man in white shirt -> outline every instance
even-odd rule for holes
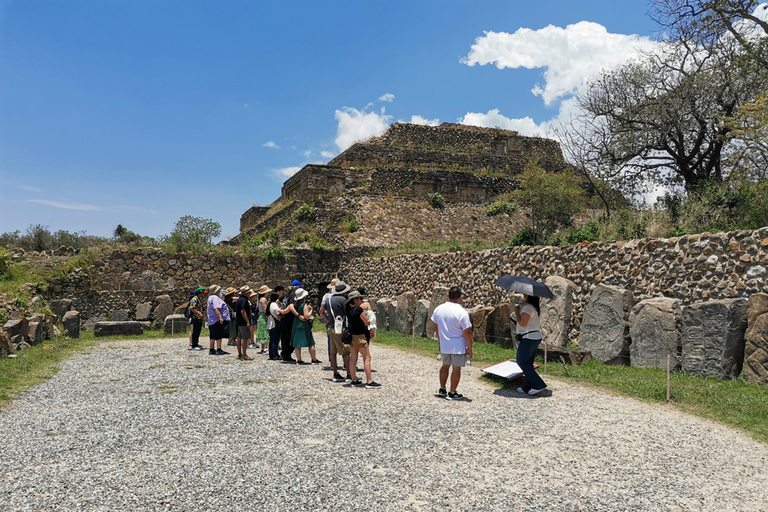
[[[438,395],[449,400],[462,400],[464,396],[456,392],[461,374],[461,368],[472,355],[472,332],[471,321],[468,313],[460,304],[462,296],[462,291],[459,286],[454,286],[449,289],[448,301],[436,307],[431,318],[436,325],[436,331],[443,363],[439,373],[440,385]],[[446,393],[446,385],[451,367],[454,367],[450,372],[450,391]]]

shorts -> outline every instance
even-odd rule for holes
[[[343,344],[341,339],[343,335],[335,333],[333,328],[328,329],[328,335],[330,339],[331,349],[331,355],[334,356],[340,354],[343,356],[350,354],[350,345]]]
[[[244,340],[246,339],[250,339],[251,335],[251,330],[249,326],[247,325],[241,325],[239,326],[238,327],[238,337],[239,337]]]
[[[447,354],[441,353],[443,365],[449,365],[453,366],[460,367],[464,366],[466,361],[466,354]]]
[[[226,320],[222,323],[216,322],[209,326],[209,338],[212,340],[219,340],[228,337],[229,327],[229,321]]]
[[[362,335],[352,335],[352,341],[351,346],[358,349],[362,348],[366,348],[368,345],[368,341],[365,335],[361,334]]]

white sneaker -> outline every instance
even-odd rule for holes
[[[519,387],[518,389],[517,387],[517,392],[522,394],[526,394],[526,392],[522,389],[524,388]]]
[[[542,388],[540,389],[532,389],[527,393],[530,395],[535,395],[543,391],[547,388]]]

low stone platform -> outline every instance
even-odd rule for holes
[[[94,336],[99,337],[118,335],[139,335],[143,334],[143,325],[137,321],[105,321],[95,323],[94,328]]]

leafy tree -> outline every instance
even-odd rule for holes
[[[171,233],[164,241],[179,252],[204,250],[210,246],[213,238],[219,236],[221,232],[221,227],[219,223],[209,219],[204,219],[191,216],[183,216],[177,221],[174,229]]]
[[[113,235],[116,240],[121,238],[128,231],[122,224],[118,224],[113,233]]]
[[[538,244],[545,240],[560,227],[569,227],[572,223],[573,217],[584,210],[584,193],[575,176],[567,172],[548,172],[533,163],[528,165],[523,173],[519,176],[520,188],[514,192],[515,201],[524,207],[531,224],[530,231],[532,243]]]
[[[582,129],[581,141],[598,157],[607,174],[602,177],[630,192],[646,191],[656,185],[668,186],[678,184],[690,189],[702,181],[722,180],[729,174],[721,167],[730,129],[721,119],[736,114],[740,106],[752,100],[768,87],[768,70],[752,65],[742,65],[740,49],[733,41],[710,48],[704,48],[681,41],[664,45],[661,50],[639,61],[631,62],[617,70],[605,72],[592,82],[578,101],[584,113],[578,123]]]
[[[726,126],[730,129],[729,140],[734,149],[728,158],[730,164],[740,173],[741,177],[751,180],[758,181],[768,179],[768,92],[759,95],[755,101],[742,105],[737,115],[723,119]]]
[[[731,39],[736,41],[756,63],[764,67],[768,67],[768,56],[765,36],[768,32],[768,8],[756,0],[652,0],[651,17],[677,40],[684,40],[696,45],[708,47],[718,44],[724,39]]]

